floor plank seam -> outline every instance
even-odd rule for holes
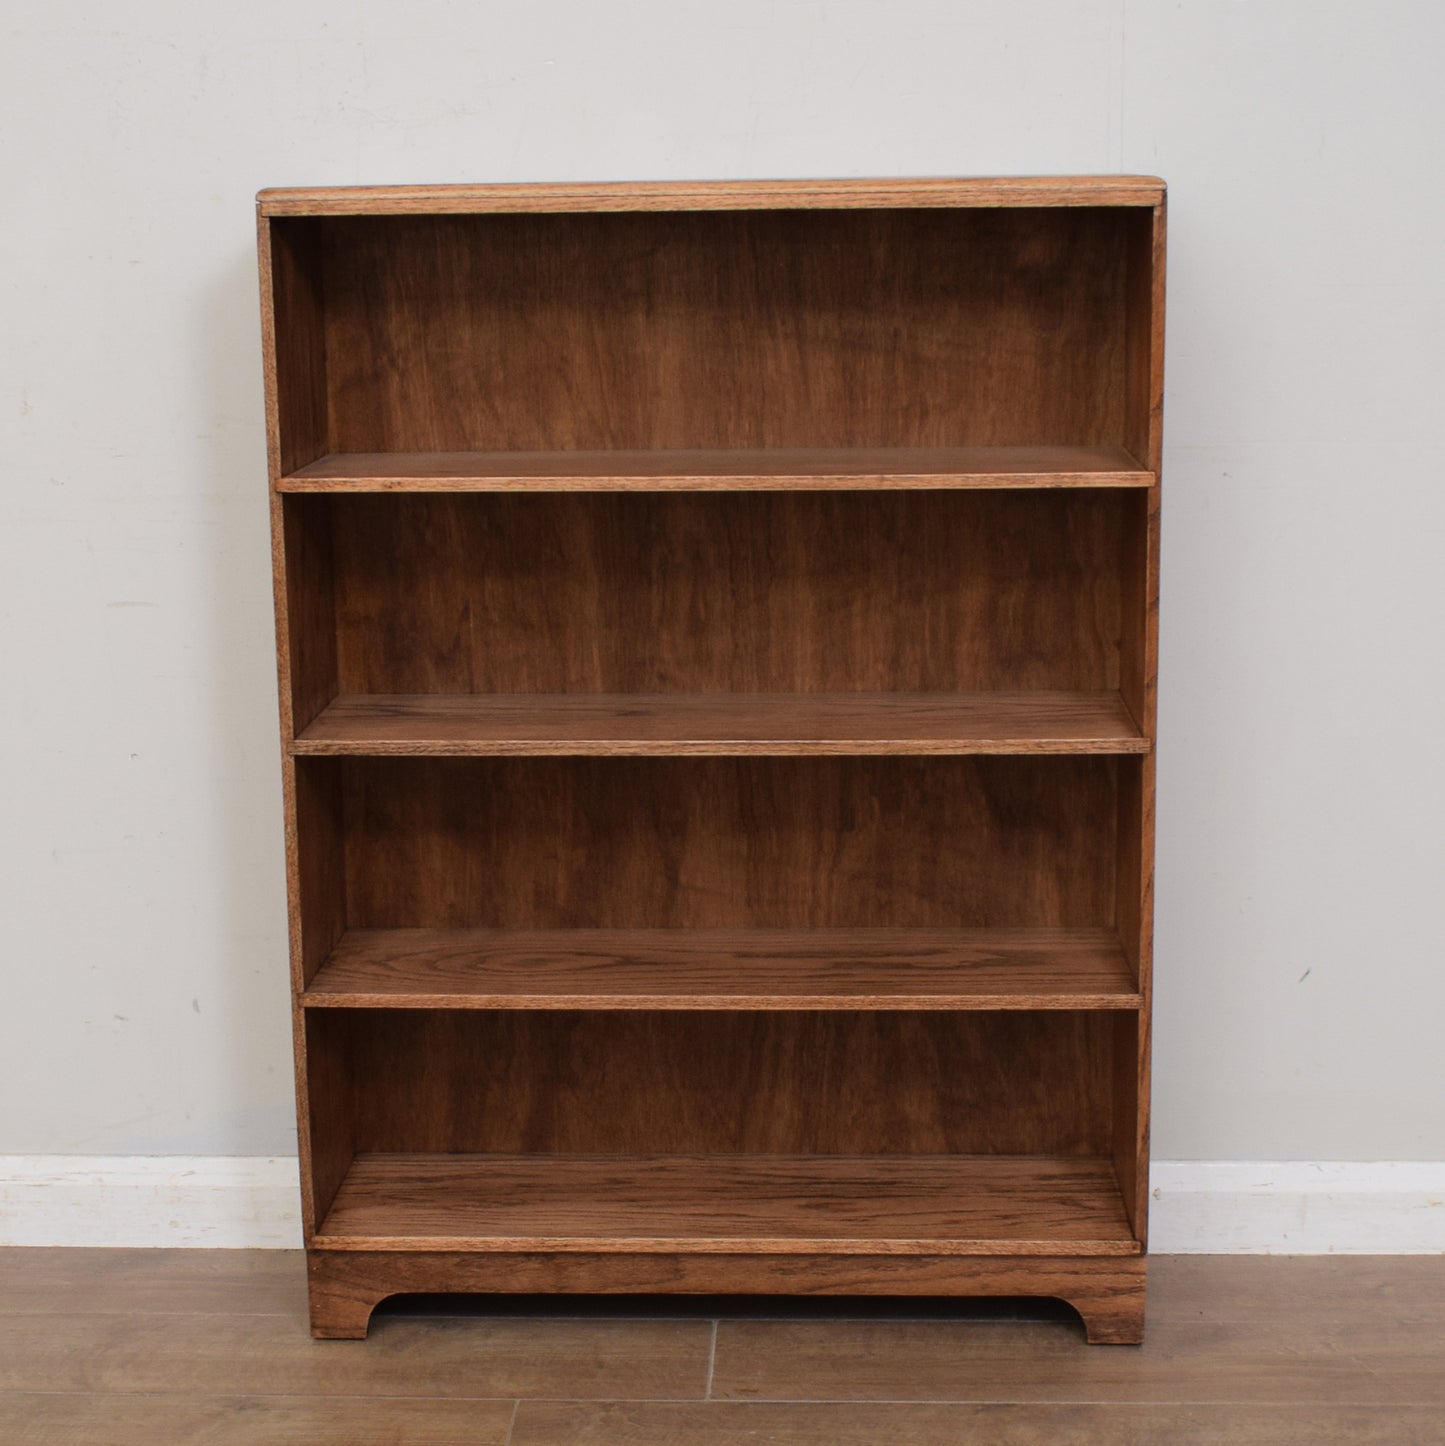
[[[262,1401],[312,1401],[363,1400],[381,1402],[464,1402],[482,1404],[519,1403],[524,1399],[562,1403],[604,1401],[608,1403],[637,1404],[660,1400],[678,1404],[697,1403],[690,1397],[667,1398],[649,1397],[626,1398],[589,1396],[515,1397],[509,1394],[495,1395],[436,1394],[365,1392],[269,1391],[246,1389],[167,1391],[143,1386],[135,1389],[99,1386],[68,1388],[52,1388],[39,1385],[0,1385],[0,1401],[13,1396],[146,1398],[162,1401],[203,1398],[221,1400],[240,1399]]]
[[[719,1321],[715,1319],[712,1323],[704,1396],[704,1400],[713,1400],[713,1383],[715,1369]]]
[[[868,1407],[1008,1407],[1025,1409],[1070,1407],[1133,1411],[1182,1408],[1208,1410],[1284,1410],[1319,1409],[1322,1401],[1316,1395],[1292,1399],[1177,1397],[1112,1399],[1105,1397],[934,1397],[912,1398],[864,1397],[712,1397],[706,1404],[766,1407],[776,1405]],[[153,1399],[158,1401],[193,1400],[322,1401],[363,1399],[368,1402],[477,1403],[497,1404],[511,1400],[513,1424],[522,1405],[669,1406],[693,1407],[704,1403],[694,1397],[640,1396],[636,1397],[531,1395],[522,1397],[365,1394],[317,1395],[313,1393],[266,1393],[253,1391],[177,1392],[108,1390],[100,1388],[59,1390],[27,1386],[0,1388],[0,1402],[16,1397]],[[1403,1397],[1384,1403],[1377,1399],[1330,1399],[1328,1409],[1386,1411],[1436,1409],[1440,1403],[1436,1399]]]
[[[513,1438],[515,1427],[521,1404],[521,1398],[514,1400],[509,1420],[503,1446],[511,1446]]]
[[[788,1405],[868,1407],[967,1407],[978,1406],[1024,1408],[1065,1407],[1141,1410],[1160,1408],[1293,1410],[1319,1408],[1322,1400],[1317,1394],[1293,1398],[1225,1397],[1173,1397],[1148,1398],[1019,1396],[1011,1397],[975,1397],[941,1396],[914,1398],[878,1397],[797,1397],[793,1396],[712,1396],[710,1404],[729,1405]],[[1378,1410],[1439,1408],[1439,1398],[1402,1396],[1383,1404],[1378,1398],[1330,1399],[1327,1404],[1330,1409]],[[599,1403],[626,1405],[643,1404],[689,1404],[688,1399],[646,1398],[594,1398]],[[561,1404],[583,1400],[572,1397],[531,1397],[527,1400]]]

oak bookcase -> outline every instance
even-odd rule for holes
[[[413,1291],[723,1292],[1058,1296],[1074,1303],[1092,1341],[1138,1341],[1144,1306],[1164,188],[1156,178],[274,189],[258,197],[302,1181],[314,1334],[360,1338],[378,1299]]]

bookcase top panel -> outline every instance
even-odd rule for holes
[[[262,217],[553,212],[954,207],[1036,207],[1159,206],[1165,197],[1165,183],[1155,176],[1087,175],[1062,177],[1020,177],[500,184],[270,188],[257,194],[258,211]]]

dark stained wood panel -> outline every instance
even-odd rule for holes
[[[282,760],[288,805],[296,820],[288,832],[288,858],[295,880],[289,903],[293,942],[293,984],[298,991],[308,983],[345,929],[345,872],[341,778],[337,771],[297,765],[292,760]]]
[[[552,930],[353,930],[344,935],[301,1001],[310,1008],[717,1009],[1134,1009],[1140,1000],[1113,930]]]
[[[291,751],[299,755],[674,755],[1133,754],[1149,750],[1117,692],[1039,692],[1033,693],[655,694],[350,694],[335,698],[297,738]]]
[[[257,203],[261,216],[424,215],[482,212],[603,212],[611,210],[709,210],[785,208],[1129,206],[1154,207],[1162,204],[1166,187],[1159,177],[1140,175],[1088,175],[1050,177],[908,178],[706,181],[464,184],[360,187],[270,188],[258,192]]]
[[[598,1011],[310,1009],[308,1026],[335,1041],[348,1066],[355,1152],[606,1154],[1026,1154],[1106,1156],[1111,1146],[1112,1011]]]
[[[1060,756],[1043,758],[909,758],[297,759],[297,768],[340,769],[346,810],[347,921],[351,928],[1100,927],[1113,923],[1116,759]]]
[[[317,1249],[660,1252],[804,1254],[1137,1255],[1108,1160],[993,1157],[580,1156],[361,1155],[353,1164],[317,1237]]]
[[[1132,454],[1118,446],[853,448],[533,452],[386,452],[329,454],[281,478],[278,487],[285,492],[816,489],[1150,487],[1155,479]]]
[[[1082,1318],[1089,1343],[1138,1344],[1143,1338],[1143,1313],[1147,1265],[1144,1255],[797,1254],[680,1252],[480,1252],[460,1250],[315,1250],[308,1256],[313,1332],[329,1338],[363,1338],[376,1302],[392,1294],[470,1291],[487,1293],[554,1292],[630,1295],[659,1291],[675,1295],[912,1296],[1055,1296],[1068,1302]]]
[[[273,541],[280,668],[280,689],[283,714],[293,731],[303,730],[338,692],[337,634],[331,554],[331,512],[323,499],[273,497]]]
[[[376,1300],[399,1290],[1031,1291],[1073,1301],[1092,1341],[1138,1342],[1143,1331],[1143,1254],[1146,1225],[1164,186],[1148,176],[1034,179],[358,188],[263,193],[259,235],[303,1193],[314,1333],[361,1336]],[[382,1154],[417,1163],[428,1227],[451,1215],[483,1231],[316,1249],[316,1228]],[[528,1251],[478,1217],[497,1156],[523,1157],[559,1230]],[[660,1192],[682,1247],[616,1248],[647,1196],[628,1165],[693,1160],[703,1173]],[[907,1224],[933,1204],[957,1226],[944,1245],[895,1232],[907,1255],[848,1232],[892,1199]],[[747,1216],[752,1241],[795,1242],[788,1211],[834,1242],[809,1250],[687,1234],[708,1212]],[[937,1156],[954,1172],[982,1156],[973,1189],[937,1191],[899,1172]],[[601,1184],[548,1182],[546,1157],[605,1157]],[[1051,1215],[1083,1221],[1104,1200],[1114,1234],[1061,1238]],[[747,1156],[771,1160],[778,1178],[715,1184]],[[518,1220],[537,1199],[529,1176],[497,1196]],[[388,1210],[403,1229],[411,1201],[403,1162]],[[1068,1181],[1090,1168],[1100,1189],[1073,1199]],[[455,1156],[481,1157],[481,1180],[457,1177]],[[1037,1194],[1039,1162],[1064,1188]]]
[[[1119,686],[1122,508],[1133,492],[987,492],[344,496],[329,499],[340,693],[691,693],[1115,691]]]
[[[330,453],[993,446],[1123,446],[1126,420],[1125,209],[1024,210],[1012,208],[338,217],[324,224],[324,297]]]
[[[326,373],[324,308],[318,226],[309,222],[296,222],[280,228],[259,222],[258,257],[262,291],[263,376],[267,408],[268,468],[273,481],[318,459],[325,452],[328,429],[328,393]]]

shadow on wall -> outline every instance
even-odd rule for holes
[[[205,1037],[219,1042],[221,1058],[212,1064],[215,1095],[226,1103],[214,1119],[194,1121],[197,1152],[231,1155],[290,1154],[296,1150],[289,1016],[289,988],[267,485],[257,266],[254,247],[233,254],[199,298],[190,415],[199,421],[203,476],[194,480],[205,498],[200,531],[206,551],[199,568],[206,601],[206,656],[195,672],[206,697],[196,716],[209,731],[209,816],[215,820],[220,899],[213,974],[199,975],[191,1006],[197,1014],[215,1013]],[[210,994],[202,993],[203,976],[211,980]]]

